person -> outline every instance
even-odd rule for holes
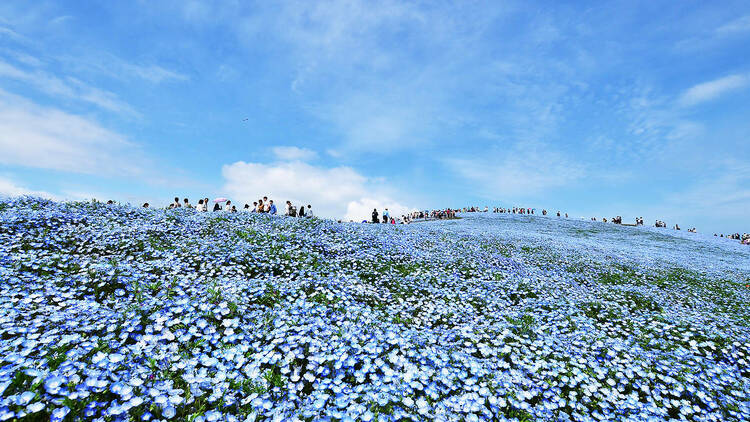
[[[259,213],[263,213],[264,211],[264,207],[263,200],[261,199],[259,199],[256,211]]]
[[[397,224],[396,223],[394,218],[392,217],[391,216],[390,223],[393,225]]]
[[[315,217],[311,209],[311,205],[309,203],[307,206],[307,211],[306,209],[305,215],[309,218]]]
[[[198,212],[204,212],[205,210],[205,206],[204,201],[203,199],[199,199],[198,204],[196,208]]]
[[[285,206],[285,214],[286,216],[290,216],[291,214],[291,201],[287,200]]]
[[[184,208],[193,208],[191,204],[189,202],[188,198],[184,198],[183,205]]]
[[[149,203],[147,202],[145,202],[142,207],[145,208],[149,208]]]
[[[289,216],[294,217],[298,216],[297,215],[297,210],[295,206],[291,205],[290,204],[290,209]]]
[[[243,210],[244,212],[248,212],[250,207],[249,204],[246,203],[244,206]]]
[[[205,199],[204,197],[203,207],[203,211],[206,212],[208,211],[208,205],[209,201],[207,197]]]
[[[273,204],[273,200],[269,200],[269,206],[268,213],[271,215],[276,215],[277,213],[277,209],[274,203]]]
[[[257,213],[257,201],[254,201],[253,204],[251,211],[253,213]]]
[[[221,207],[218,202],[216,202],[214,207],[213,210],[215,212],[221,211]]]
[[[305,207],[303,203],[300,208],[298,214],[299,217],[305,217]]]
[[[378,215],[379,217],[379,212],[378,214],[377,209],[374,209],[372,213],[372,223],[377,223],[379,222]]]
[[[108,200],[106,204],[109,205],[115,204],[114,203],[114,201],[112,200]]]
[[[270,210],[270,204],[268,199],[265,195],[263,198],[263,202],[264,206],[263,207],[263,211],[264,213],[268,213]]]
[[[224,210],[224,211],[231,212],[231,210],[232,206],[231,201],[228,200],[225,205]]]
[[[389,213],[388,208],[385,208],[384,212],[383,213],[383,223],[387,223],[389,220]]]
[[[178,196],[174,198],[174,203],[173,203],[171,208],[180,208],[181,206]]]
[[[233,205],[231,208],[231,212],[234,213],[238,212],[237,211],[236,207]]]

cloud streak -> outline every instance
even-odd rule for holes
[[[285,161],[309,161],[315,159],[318,155],[316,152],[309,149],[292,146],[279,146],[271,148],[273,153],[277,159]]]
[[[0,60],[0,77],[17,80],[26,83],[46,95],[60,97],[85,102],[115,113],[122,113],[135,116],[139,115],[131,106],[119,99],[117,95],[111,92],[95,88],[75,78],[62,79],[39,70],[30,71],[22,69]]]
[[[710,81],[701,83],[693,86],[686,90],[680,97],[678,101],[680,105],[688,107],[696,105],[713,100],[732,92],[745,88],[750,82],[750,77],[745,74],[734,74]]]
[[[482,159],[470,158],[448,158],[443,161],[451,170],[471,183],[474,191],[484,198],[496,200],[519,199],[528,198],[558,188],[567,187],[583,178],[587,173],[586,167],[544,143],[517,143],[512,149],[505,151],[494,151],[486,153]]]
[[[58,170],[85,174],[130,176],[142,174],[140,167],[143,162],[143,157],[136,146],[119,134],[105,128],[92,120],[53,108],[41,106],[16,95],[0,90],[0,164],[17,165],[35,168]]]

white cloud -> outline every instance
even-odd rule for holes
[[[338,167],[330,168],[315,166],[300,161],[284,162],[275,164],[249,163],[240,161],[222,167],[222,172],[225,182],[223,189],[228,196],[239,204],[250,203],[263,196],[273,199],[282,213],[285,202],[289,200],[298,207],[302,204],[311,204],[316,215],[331,218],[341,218],[357,220],[368,219],[372,210],[371,205],[390,208],[393,214],[409,208],[390,198],[391,193],[383,182],[367,178],[350,167]]]
[[[143,158],[136,146],[129,142],[121,135],[104,128],[92,120],[53,108],[44,107],[12,94],[0,90],[0,163],[5,164],[66,171],[78,173],[105,175],[137,175],[142,173]]]
[[[722,232],[720,233],[750,232],[747,218],[750,207],[750,165],[734,160],[722,160],[712,165],[707,165],[701,172],[703,176],[683,189],[666,195],[663,201],[651,207],[650,214],[656,216],[665,216],[671,221],[677,222],[683,227],[697,227],[699,231]]]
[[[317,157],[317,153],[309,149],[296,147],[297,146],[278,146],[272,148],[272,152],[279,160],[290,161],[308,161],[313,160]]]
[[[716,32],[720,34],[730,34],[744,32],[750,32],[750,14],[736,19],[723,25],[716,29]]]
[[[138,65],[121,61],[120,65],[125,72],[128,72],[133,75],[140,78],[153,83],[160,83],[164,81],[185,81],[189,79],[189,77],[183,74],[170,70],[164,68],[157,65]]]
[[[139,114],[127,104],[121,100],[113,93],[92,87],[81,81],[74,78],[69,78],[65,80],[38,70],[30,71],[20,69],[6,62],[0,61],[0,77],[14,79],[28,84],[45,94],[86,102],[110,111],[132,115]]]
[[[58,196],[45,191],[32,190],[22,186],[20,186],[14,181],[6,178],[0,177],[0,196],[7,196],[11,197],[20,196],[25,196],[27,195],[41,197],[50,199],[59,200]]]
[[[698,84],[686,90],[679,99],[679,104],[685,106],[691,106],[717,98],[729,92],[744,88],[750,81],[749,75],[739,74],[734,74],[711,81]]]
[[[453,172],[471,182],[476,192],[484,197],[498,199],[524,198],[556,188],[567,186],[580,179],[587,173],[584,166],[574,161],[545,144],[526,142],[517,144],[512,148],[503,152],[488,152],[480,159],[449,158],[444,161]]]
[[[347,211],[343,220],[349,221],[349,220],[357,222],[364,220],[371,221],[371,216],[373,209],[377,209],[381,220],[384,210],[388,209],[390,217],[397,218],[415,210],[415,208],[403,205],[388,198],[363,198],[359,200],[352,201],[347,204]]]

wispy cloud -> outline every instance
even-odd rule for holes
[[[750,14],[731,21],[723,25],[716,29],[716,32],[723,35],[739,33],[750,32]]]
[[[46,95],[62,97],[89,103],[101,108],[118,113],[123,113],[133,116],[139,115],[131,106],[119,99],[116,94],[93,87],[75,78],[63,79],[40,70],[29,70],[21,69],[9,63],[0,60],[0,78],[8,78],[26,83]]]
[[[489,199],[515,199],[531,197],[557,188],[569,186],[586,176],[587,171],[585,166],[549,145],[533,142],[517,143],[513,148],[503,151],[489,151],[480,159],[474,158],[448,158],[443,161],[453,172],[470,182],[473,190],[478,194]]]
[[[73,68],[106,76],[114,79],[127,80],[139,79],[145,81],[155,84],[170,82],[184,82],[190,79],[188,75],[153,64],[148,64],[131,62],[109,53],[103,53],[95,56],[81,57],[61,57],[61,60],[68,64]]]
[[[107,129],[92,120],[53,108],[38,105],[21,97],[0,90],[0,163],[4,164],[65,171],[85,174],[130,176],[142,174],[143,157],[138,148],[122,135]]]
[[[10,197],[21,196],[26,196],[26,195],[58,200],[61,198],[54,194],[45,191],[29,189],[25,187],[13,180],[5,177],[0,176],[0,196],[6,196]]]
[[[279,146],[271,148],[273,153],[277,159],[285,161],[309,161],[317,158],[318,154],[314,151],[309,149],[292,146]]]
[[[701,83],[693,86],[686,90],[680,97],[678,103],[684,106],[692,106],[718,98],[731,92],[745,88],[750,82],[750,77],[745,74],[733,74],[710,81]]]

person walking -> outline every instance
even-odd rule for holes
[[[372,223],[379,223],[379,219],[378,218],[379,214],[377,211],[377,209],[374,209],[372,213]]]

